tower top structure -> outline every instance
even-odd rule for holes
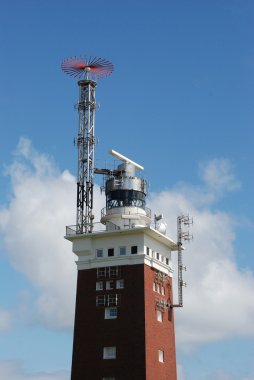
[[[70,76],[80,79],[92,79],[96,80],[100,78],[105,77],[111,74],[114,69],[114,65],[109,61],[105,59],[97,57],[88,57],[84,55],[79,57],[74,56],[66,59],[62,62],[61,67],[64,73]]]
[[[78,83],[79,87],[79,100],[77,107],[79,114],[79,127],[77,137],[75,141],[77,145],[78,151],[77,189],[77,206],[76,229],[76,233],[91,233],[93,229],[93,222],[94,218],[93,211],[94,162],[95,137],[94,131],[96,104],[95,96],[96,80],[109,75],[113,72],[114,68],[113,64],[109,61],[102,58],[94,57],[88,57],[84,55],[79,57],[71,57],[64,60],[61,65],[61,68],[65,74],[79,79]]]

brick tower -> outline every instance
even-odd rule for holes
[[[65,73],[79,78],[79,100],[77,107],[79,114],[79,128],[76,142],[78,151],[77,198],[77,216],[76,225],[67,227],[65,238],[72,242],[73,251],[77,256],[78,275],[71,380],[177,380],[173,306],[182,306],[182,297],[179,305],[174,305],[172,298],[172,271],[171,251],[178,251],[178,269],[180,268],[178,283],[181,295],[182,284],[181,243],[176,243],[166,236],[165,224],[160,220],[160,216],[154,218],[154,226],[151,219],[151,210],[146,207],[147,183],[140,175],[143,167],[115,151],[110,151],[120,162],[115,170],[94,168],[94,123],[96,106],[95,97],[96,77],[108,76],[113,70],[113,66],[109,61],[99,58],[74,57],[63,61],[62,68]],[[99,223],[94,223],[93,206],[93,177],[95,173],[104,175],[105,183],[106,207],[101,210],[101,219]]]
[[[174,323],[172,304],[172,274],[171,251],[178,250],[178,245],[166,236],[163,224],[152,227],[151,220],[151,211],[146,206],[145,200],[147,189],[146,181],[135,174],[135,169],[142,169],[141,166],[113,151],[122,162],[117,169],[108,173],[105,186],[106,206],[101,213],[101,222],[105,225],[104,230],[95,230],[91,233],[80,234],[68,227],[66,238],[72,242],[74,252],[77,256],[78,277],[71,380],[91,379],[96,380],[176,380],[176,365]]]

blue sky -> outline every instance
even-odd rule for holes
[[[77,131],[77,114],[74,108],[78,95],[77,82],[60,71],[61,61],[70,56],[84,54],[101,56],[114,62],[115,71],[110,77],[99,81],[96,93],[98,108],[96,116],[96,165],[101,166],[114,164],[107,152],[112,147],[145,167],[145,175],[150,184],[149,206],[155,211],[163,211],[170,236],[176,237],[176,218],[179,212],[190,213],[195,219],[193,243],[187,247],[185,259],[188,269],[185,275],[188,285],[184,295],[184,308],[175,312],[176,326],[178,373],[179,380],[254,380],[253,356],[254,312],[252,289],[254,284],[253,233],[253,138],[254,62],[253,33],[254,3],[249,0],[185,0],[108,1],[24,0],[1,1],[0,36],[2,58],[0,64],[0,123],[2,133],[0,143],[1,180],[0,195],[0,378],[8,380],[65,380],[69,378],[71,359],[76,268],[70,245],[63,238],[66,225],[75,223],[75,193],[76,151],[72,144]],[[96,214],[104,205],[104,200],[96,186]]]

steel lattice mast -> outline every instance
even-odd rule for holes
[[[93,229],[93,221],[94,217],[93,212],[94,161],[95,136],[94,132],[95,114],[96,108],[95,89],[97,84],[95,80],[111,74],[114,68],[112,63],[104,59],[95,57],[87,59],[85,56],[80,58],[75,57],[69,58],[63,61],[61,65],[62,70],[67,74],[80,79],[78,82],[79,88],[79,101],[77,105],[79,116],[79,120],[78,133],[76,141],[78,150],[77,192],[77,205],[76,228],[76,233],[91,233]]]

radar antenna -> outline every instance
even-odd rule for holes
[[[113,64],[102,58],[81,56],[79,57],[72,57],[68,58],[62,62],[61,67],[64,73],[79,79],[78,83],[79,87],[79,100],[76,106],[79,114],[79,127],[76,141],[78,152],[77,188],[77,206],[76,229],[76,233],[91,233],[93,229],[93,222],[94,218],[93,211],[94,162],[94,153],[95,141],[94,130],[96,103],[95,96],[96,80],[109,75],[113,72],[114,68]]]

